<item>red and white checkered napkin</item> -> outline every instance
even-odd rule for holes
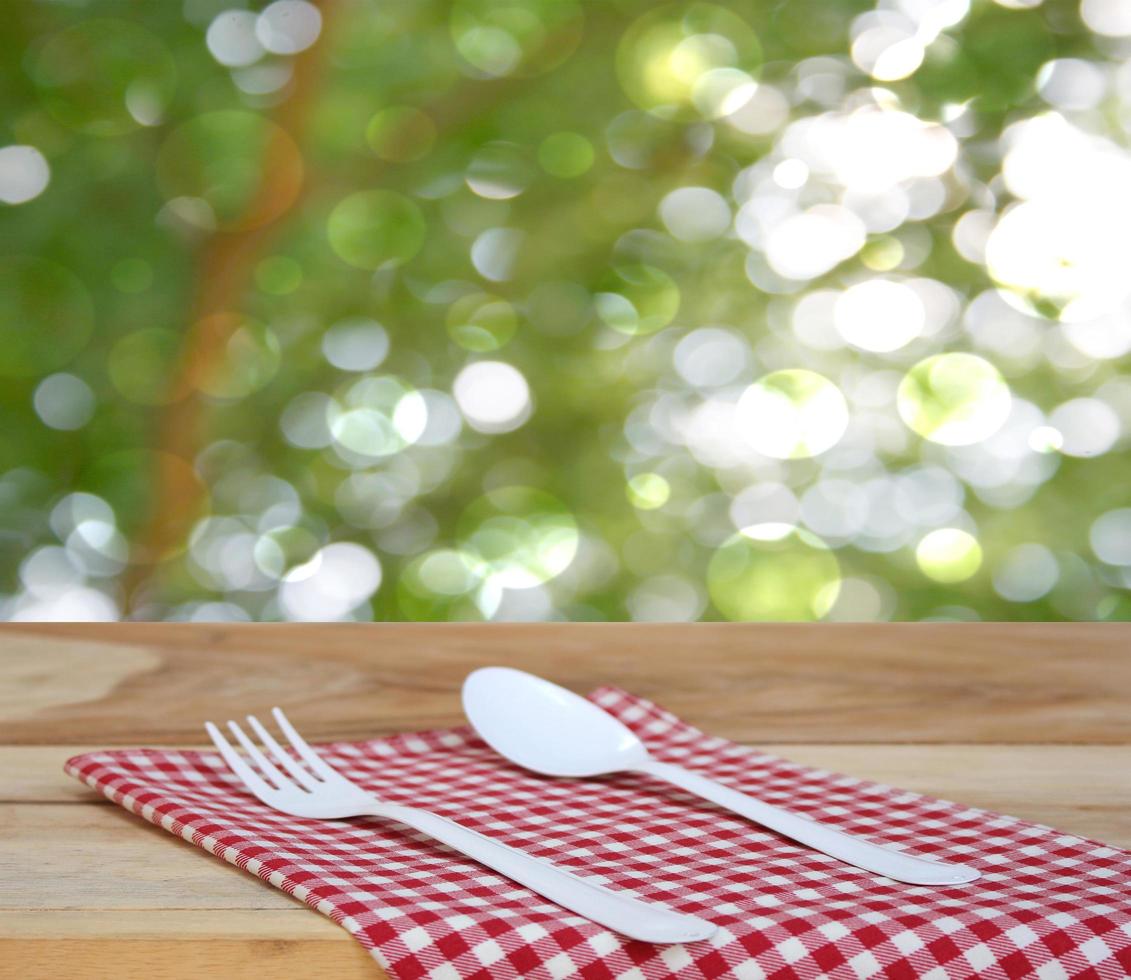
[[[713,940],[663,948],[621,938],[415,833],[378,818],[331,822],[295,819],[271,810],[247,795],[216,754],[165,750],[102,751],[70,759],[66,770],[119,804],[289,892],[343,925],[397,978],[771,978],[1123,978],[1131,975],[1131,853],[1018,820],[799,766],[702,734],[655,705],[608,687],[591,698],[635,730],[660,759],[685,765],[759,797],[879,841],[975,866],[984,873],[974,884],[938,889],[903,885],[848,867],[657,782],[631,775],[580,781],[547,779],[510,766],[464,728],[320,748],[329,762],[388,801],[430,808],[518,847],[635,893],[718,923]]]

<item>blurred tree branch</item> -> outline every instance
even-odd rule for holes
[[[199,449],[208,411],[200,382],[214,375],[223,363],[227,344],[240,323],[239,316],[214,316],[238,311],[253,276],[256,262],[287,216],[294,211],[310,187],[309,175],[302,175],[298,194],[293,193],[294,171],[288,154],[273,153],[270,140],[264,149],[259,187],[233,227],[240,230],[217,230],[205,240],[199,257],[196,294],[190,305],[191,320],[170,379],[171,399],[157,424],[156,445],[158,451],[151,511],[131,546],[131,563],[123,577],[124,605],[128,614],[144,600],[148,580],[160,567],[161,562],[183,542],[198,516],[205,496],[199,482],[185,479],[183,463],[193,464]],[[320,0],[323,22],[322,39],[293,58],[292,90],[271,116],[271,120],[300,146],[314,104],[328,49],[329,26],[340,5],[339,0]],[[254,215],[276,213],[274,219],[257,224]],[[290,205],[279,204],[291,197]]]
[[[185,480],[185,463],[192,465],[202,446],[209,406],[199,384],[222,368],[229,340],[240,325],[239,308],[254,276],[256,264],[273,236],[311,191],[314,181],[308,172],[297,195],[290,186],[293,177],[284,154],[272,155],[269,146],[264,154],[259,190],[233,225],[237,228],[258,213],[281,211],[272,221],[241,231],[217,231],[205,241],[200,255],[197,293],[191,304],[191,323],[170,380],[173,397],[158,423],[155,447],[158,451],[152,509],[131,545],[131,561],[122,579],[126,615],[133,613],[159,593],[162,563],[178,551],[200,516],[207,495],[200,480]],[[322,0],[323,28],[321,40],[294,58],[292,91],[270,119],[302,147],[330,45],[328,25],[333,16],[347,6],[340,0]],[[465,125],[474,125],[483,113],[523,89],[526,79],[510,77],[457,84],[424,108],[442,132]],[[295,199],[286,208],[278,208],[278,198],[293,195]]]

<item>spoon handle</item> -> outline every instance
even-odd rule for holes
[[[382,804],[374,808],[374,814],[394,819],[441,842],[563,907],[630,938],[660,944],[686,943],[708,938],[716,932],[714,924],[690,915],[677,912],[657,903],[638,899],[628,892],[609,888],[491,838],[444,817],[424,810],[396,805]]]
[[[967,883],[979,878],[979,872],[961,865],[940,863],[916,857],[897,850],[872,843],[864,838],[840,831],[789,811],[770,805],[678,766],[650,759],[635,769],[663,780],[756,822],[788,838],[861,869],[907,883],[921,885],[954,885]]]

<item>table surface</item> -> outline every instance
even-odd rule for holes
[[[469,669],[492,663],[524,667],[582,692],[612,682],[661,703],[702,729],[806,763],[1009,813],[1131,848],[1131,624],[646,625],[607,624],[419,625],[230,625],[226,624],[0,625],[0,908],[0,978],[156,977],[381,977],[376,965],[344,931],[279,891],[142,821],[61,773],[62,761],[81,750],[118,745],[200,745],[202,719],[236,717],[280,704],[311,740],[364,737],[460,723],[458,687]]]

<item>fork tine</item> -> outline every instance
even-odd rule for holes
[[[273,794],[275,790],[260,777],[239,755],[216,726],[210,721],[205,723],[206,731],[228,766],[250,791],[262,800],[264,796]]]
[[[261,772],[269,778],[278,789],[286,789],[292,786],[290,781],[260,750],[246,735],[236,721],[228,720],[228,727],[238,740],[243,748],[259,767]]]
[[[326,779],[340,778],[339,774],[319,757],[296,731],[280,708],[276,707],[272,709],[272,714],[280,728],[294,749],[312,769],[316,773]]]
[[[308,790],[312,791],[318,788],[321,782],[295,761],[290,754],[285,751],[254,715],[248,715],[246,720],[274,758],[278,762],[289,772],[292,777]]]

